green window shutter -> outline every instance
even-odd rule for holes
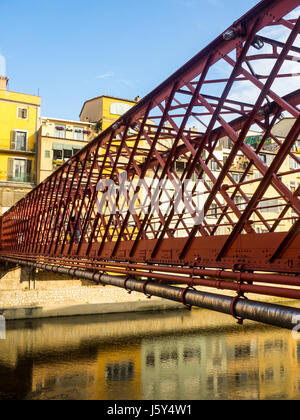
[[[32,162],[33,161],[29,160],[27,162],[27,181],[30,182],[31,182],[32,176]]]
[[[11,148],[12,150],[16,150],[16,133],[17,132],[13,131],[11,133]]]
[[[8,181],[12,181],[13,180],[14,172],[14,159],[10,158],[8,160],[7,178]]]

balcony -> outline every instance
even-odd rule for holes
[[[8,148],[9,149],[0,148],[0,154],[9,154],[20,155],[24,156],[25,155],[29,156],[33,156],[37,153],[33,150],[19,150]]]
[[[53,160],[53,170],[57,170],[58,169],[62,166],[63,166],[66,161],[68,161],[68,159],[55,159],[57,160]]]
[[[20,175],[8,175],[7,178],[7,182],[20,183],[29,183],[34,184],[35,182],[34,177],[31,175],[24,174]]]

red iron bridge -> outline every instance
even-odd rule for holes
[[[300,300],[300,106],[300,0],[263,0],[216,39],[97,137],[0,218],[0,258],[2,262],[18,264],[92,280],[99,284],[115,286],[180,302],[188,307],[199,306],[233,315],[239,322],[248,319],[293,329],[300,321],[300,310],[287,306],[248,300],[247,293],[296,300]],[[194,180],[195,185],[187,192],[182,186],[186,180]],[[179,190],[184,190],[187,200],[178,195]],[[197,181],[201,181],[201,193],[196,189]],[[155,185],[169,185],[165,188],[154,188]],[[225,294],[219,290],[235,292]]]

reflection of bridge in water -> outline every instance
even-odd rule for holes
[[[300,343],[292,339],[290,332],[251,325],[242,331],[228,323],[225,316],[200,310],[190,313],[184,311],[165,314],[150,314],[136,320],[134,315],[114,316],[89,317],[55,320],[12,322],[8,323],[7,340],[0,342],[0,376],[6,380],[0,383],[0,398],[10,393],[22,398],[53,399],[115,399],[116,395],[121,399],[168,399],[251,398],[300,398]]]

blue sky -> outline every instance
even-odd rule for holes
[[[78,119],[82,104],[87,99],[103,94],[107,94],[133,99],[136,95],[144,96],[190,59],[249,9],[256,4],[259,0],[154,0],[150,2],[141,0],[88,0],[84,2],[76,0],[26,0],[1,0],[0,55],[4,56],[6,61],[6,72],[10,79],[9,90],[33,94],[40,92],[42,99],[42,115],[50,117]]]

